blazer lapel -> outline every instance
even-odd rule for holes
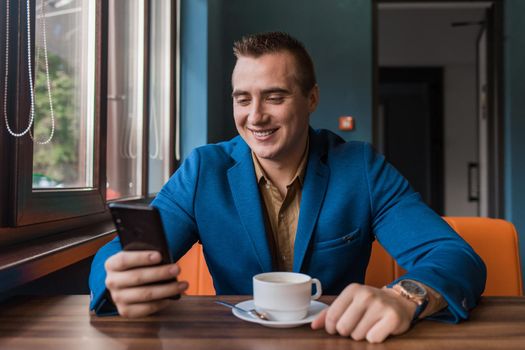
[[[325,148],[318,139],[314,131],[310,128],[310,151],[302,193],[299,218],[294,247],[294,255],[293,272],[300,272],[313,232],[318,216],[324,200],[329,178],[329,168],[323,163],[322,158],[325,152]]]
[[[263,272],[272,271],[272,260],[269,245],[266,237],[265,226],[261,204],[261,200],[258,188],[250,150],[243,140],[241,139],[232,153],[232,157],[238,162],[228,170],[228,179],[234,202],[244,229],[252,243],[257,259]]]

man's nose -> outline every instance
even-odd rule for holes
[[[254,100],[252,104],[252,107],[249,116],[249,120],[250,124],[254,125],[264,123],[265,119],[265,116],[264,109],[261,102],[258,100]]]

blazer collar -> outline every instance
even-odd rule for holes
[[[251,241],[262,271],[272,271],[272,259],[269,244],[267,240],[263,215],[262,199],[259,193],[250,148],[239,135],[236,144],[230,156],[237,162],[228,170],[228,179],[237,211],[244,229]],[[303,187],[300,211],[294,247],[294,260],[293,269],[296,273],[301,270],[325,195],[329,177],[329,169],[324,162],[323,159],[326,154],[326,145],[314,130],[309,128],[309,153]]]
[[[240,220],[245,232],[250,240],[259,264],[263,272],[267,272],[272,271],[272,259],[269,244],[266,236],[265,225],[263,214],[262,200],[259,193],[250,149],[243,139],[239,136],[238,141],[231,155],[236,162],[228,171],[227,175],[235,206],[238,212]]]
[[[310,144],[309,155],[304,182],[300,207],[300,211],[294,247],[294,255],[293,272],[301,272],[303,263],[310,243],[320,210],[324,200],[329,178],[329,169],[324,160],[327,146],[317,132],[310,128]]]

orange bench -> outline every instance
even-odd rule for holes
[[[483,296],[522,296],[522,283],[518,241],[516,230],[512,224],[504,220],[474,217],[446,217],[444,218],[455,231],[466,240],[481,257],[487,266],[487,282]],[[187,295],[214,295],[215,293],[211,277],[208,270],[200,244],[195,244],[192,248],[179,262],[182,271],[179,279],[189,281],[190,284]],[[402,269],[377,242],[373,243],[371,259],[366,274],[365,284],[380,287],[385,285],[405,273]]]

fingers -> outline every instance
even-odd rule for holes
[[[343,291],[335,300],[329,308],[326,315],[325,322],[325,327],[326,331],[330,334],[336,334],[338,331],[337,327],[340,320],[345,311],[353,306],[354,309],[359,312],[359,308],[356,307],[352,302],[356,294],[356,290],[360,288],[358,284],[352,284],[347,287]]]
[[[183,292],[188,288],[188,282],[177,282],[173,282],[130,288],[126,288],[114,291],[111,292],[112,299],[116,305],[145,303],[170,298],[168,297],[174,296]]]
[[[108,258],[105,264],[106,271],[123,271],[138,267],[145,266],[151,266],[160,263],[161,259],[160,253],[155,251],[122,251]]]
[[[358,284],[350,284],[339,296],[329,308],[324,310],[312,323],[311,328],[316,329],[324,327],[329,334],[337,334],[344,336],[351,337],[355,340],[361,340],[366,339],[370,342],[376,343],[384,341],[390,334],[401,334],[410,328],[411,308],[415,307],[413,303],[388,290],[384,290]]]
[[[167,298],[183,293],[188,287],[188,282],[173,282],[132,288],[127,288],[110,291],[113,301],[120,315],[124,317],[142,317],[159,311],[169,305]]]
[[[180,272],[180,268],[175,264],[131,269],[126,271],[108,271],[105,282],[108,289],[112,290],[139,286],[157,282],[173,280]]]
[[[180,269],[176,264],[160,265],[161,257],[159,253],[154,251],[141,251],[131,252],[119,252],[105,262],[106,273],[106,286],[120,315],[127,317],[141,317],[156,312],[169,304],[167,298],[183,293],[188,287],[188,282],[178,282],[174,279],[180,273]]]
[[[337,333],[343,336],[352,336],[352,338],[356,340],[361,340],[354,337],[354,333],[359,325],[364,319],[368,310],[369,305],[364,300],[360,300],[364,298],[358,296],[346,309],[339,319],[333,321],[332,329],[331,327],[329,330],[327,326],[327,332],[331,334],[335,334]]]
[[[325,309],[321,311],[321,312],[314,320],[311,324],[311,328],[315,330],[320,329],[325,327],[325,319],[329,308],[325,308]]]
[[[380,343],[384,341],[390,334],[401,334],[409,328],[409,324],[402,332],[396,333],[396,326],[397,324],[396,319],[397,315],[393,312],[392,316],[386,316],[381,319],[373,325],[370,328],[366,334],[366,338],[368,342],[373,343]]]
[[[367,334],[372,327],[384,316],[376,306],[377,305],[373,305],[364,312],[361,318],[357,321],[352,330],[350,335],[353,339],[358,341],[366,338]]]
[[[125,305],[118,307],[119,314],[124,317],[131,318],[144,317],[151,314],[155,313],[163,309],[169,305],[169,300],[158,300],[160,301],[155,301],[144,303]]]

